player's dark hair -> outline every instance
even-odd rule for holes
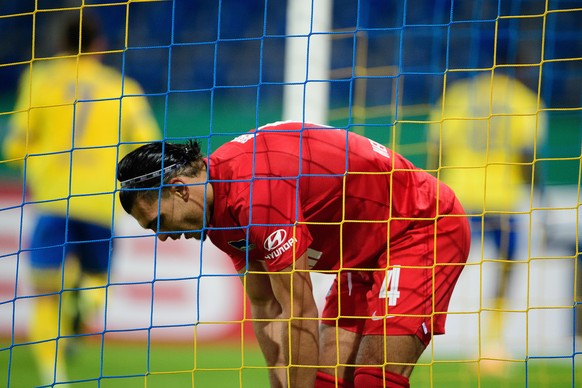
[[[175,144],[167,142],[155,142],[144,145],[127,154],[118,164],[117,178],[121,185],[119,193],[120,202],[126,212],[130,213],[137,198],[148,198],[155,199],[167,183],[175,176],[182,175],[193,177],[198,175],[204,167],[203,157],[198,142],[191,140],[184,144]]]
[[[83,12],[82,17],[78,14],[67,19],[63,26],[61,38],[61,49],[67,53],[71,54],[75,54],[79,53],[79,48],[84,53],[89,52],[95,41],[101,37],[101,28],[100,23],[96,16],[89,12]]]

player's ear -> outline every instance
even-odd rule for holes
[[[182,200],[187,201],[189,197],[189,187],[183,180],[178,177],[176,177],[171,179],[169,183],[173,185],[176,185],[171,187],[172,192],[179,196]]]

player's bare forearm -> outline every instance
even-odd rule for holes
[[[269,371],[271,387],[309,387],[315,379],[318,362],[318,325],[317,314],[308,317],[296,318],[291,318],[290,310],[282,308],[276,301],[269,307],[263,304],[253,306],[252,311],[254,319],[254,330],[268,366],[272,367]]]
[[[307,264],[307,255],[303,254],[295,263],[279,273],[270,276],[273,293],[282,307],[284,317],[288,318],[288,327],[289,333],[286,339],[290,347],[289,374],[289,387],[306,387],[313,386],[318,364],[319,337],[318,328],[318,314],[317,307],[313,298],[312,286]]]
[[[286,387],[288,379],[287,376],[288,356],[289,352],[287,331],[288,324],[287,320],[282,319],[281,314],[271,315],[266,310],[273,312],[274,309],[263,309],[262,306],[253,306],[252,309],[254,331],[268,366],[270,367],[269,372],[269,378],[271,387]]]
[[[256,263],[249,263],[248,270],[239,271],[246,276],[241,279],[250,302],[253,321],[253,328],[266,362],[269,367],[269,378],[271,387],[287,387],[287,371],[288,359],[287,322],[282,315],[283,310],[272,292],[269,275],[264,273],[264,268]]]
[[[318,354],[317,321],[300,321],[294,320],[280,320],[268,322],[254,322],[255,333],[269,367],[269,378],[271,387],[308,387],[313,385],[318,363]],[[291,334],[289,335],[289,326],[291,326]],[[289,342],[292,347],[290,353]],[[291,353],[291,362],[288,358]]]
[[[307,272],[295,271],[291,267],[277,274],[260,272],[258,267],[250,268],[243,280],[246,292],[251,304],[254,330],[268,366],[272,367],[269,371],[270,382],[272,387],[306,387],[313,386],[318,363],[318,312],[313,298],[310,278]],[[307,258],[298,259],[297,268],[303,268]]]
[[[312,321],[292,319],[282,320],[278,319],[270,321],[255,321],[254,325],[255,333],[269,367],[269,378],[271,387],[308,387],[313,385],[318,363],[318,325],[316,320]],[[291,333],[289,336],[289,327],[291,327]],[[288,358],[291,353],[291,362]],[[292,347],[290,353],[289,343]]]
[[[319,351],[318,322],[316,319],[310,320],[291,319],[291,333],[290,337],[291,347],[291,365],[289,372],[290,387],[310,387],[314,385],[318,365]]]

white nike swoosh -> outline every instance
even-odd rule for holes
[[[394,318],[396,316],[378,316],[376,315],[376,311],[374,311],[371,317],[372,320],[374,321],[378,321],[378,320]]]

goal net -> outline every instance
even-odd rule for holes
[[[240,281],[227,256],[208,242],[159,241],[116,206],[115,170],[110,177],[110,190],[74,191],[74,155],[91,150],[113,149],[116,160],[146,139],[126,140],[124,127],[132,101],[145,100],[154,115],[160,139],[178,142],[196,138],[206,154],[250,129],[282,119],[317,122],[359,133],[397,152],[449,184],[458,193],[471,219],[472,245],[469,261],[453,294],[445,335],[434,338],[411,375],[411,386],[579,386],[582,376],[579,339],[582,334],[582,273],[579,238],[582,124],[582,7],[577,1],[458,1],[408,0],[395,2],[331,0],[191,2],[187,1],[34,0],[0,4],[0,27],[7,31],[0,54],[0,143],[8,143],[15,117],[25,115],[26,145],[32,144],[33,110],[68,110],[70,129],[66,147],[11,156],[0,153],[0,387],[43,386],[65,382],[102,386],[268,386],[267,369],[253,334],[252,321]],[[96,283],[81,282],[79,265],[64,254],[79,241],[68,241],[55,245],[70,264],[57,269],[57,288],[40,291],[31,261],[31,240],[46,203],[62,203],[68,220],[76,200],[110,200],[111,254],[105,278]],[[61,53],[55,39],[68,15],[96,14],[107,45],[97,50],[101,61],[120,74],[119,88],[111,95],[95,97],[77,92],[70,101],[17,104],[18,90],[36,94],[36,66],[68,58],[79,62],[83,55]],[[76,146],[84,108],[115,104],[115,142]],[[67,155],[65,194],[41,199],[33,197],[32,161],[50,161],[58,155]],[[55,332],[46,337],[32,336],[39,305],[50,298],[57,300]],[[332,278],[313,273],[315,295],[320,311]],[[63,326],[71,311],[83,315],[84,324],[73,331]],[[60,88],[55,77],[41,91]],[[93,172],[96,178],[103,165],[95,159]]]

